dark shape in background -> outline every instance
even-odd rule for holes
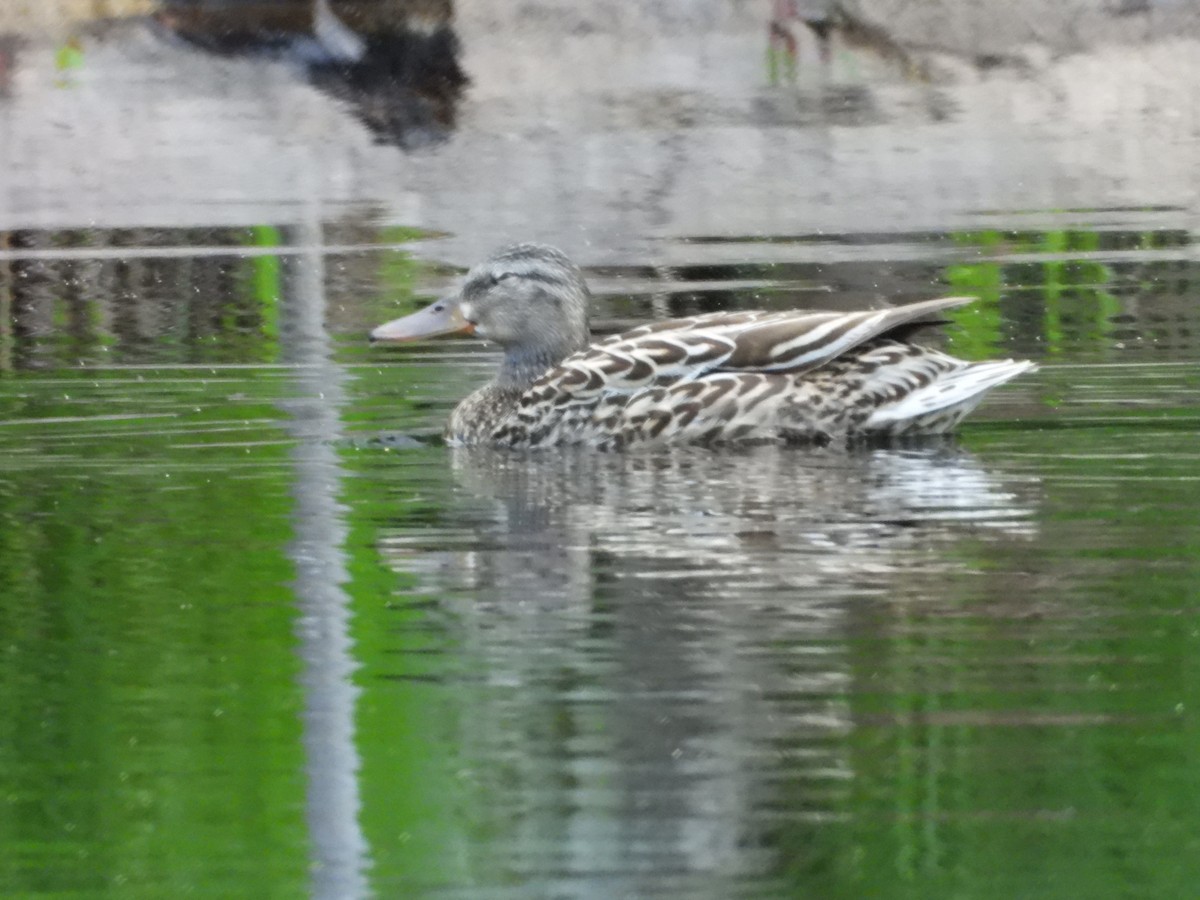
[[[303,63],[315,85],[346,102],[381,141],[412,149],[445,140],[455,126],[458,101],[468,80],[458,62],[459,44],[451,26],[453,8],[450,0],[163,0],[163,8],[156,18],[161,25],[198,47],[221,54],[274,53]]]
[[[0,99],[4,99],[10,96],[12,74],[15,69],[15,61],[22,42],[19,36],[11,34],[0,34]]]

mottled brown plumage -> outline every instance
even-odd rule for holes
[[[451,415],[446,438],[456,444],[488,444],[521,448],[565,444],[615,448],[682,443],[789,441],[826,442],[860,437],[942,433],[953,428],[990,389],[1033,367],[1028,361],[968,362],[901,339],[918,319],[971,302],[972,298],[942,298],[890,309],[852,312],[729,312],[651,323],[588,345],[587,308],[590,296],[579,269],[554,248],[527,244],[507,248],[471,270],[460,294],[372,332],[376,340],[405,340],[464,329],[496,341],[506,352],[498,377],[462,401]]]

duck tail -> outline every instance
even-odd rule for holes
[[[1037,369],[1032,361],[1007,359],[969,364],[960,369],[942,374],[931,383],[908,394],[894,403],[883,405],[875,410],[865,424],[865,429],[895,435],[917,433],[934,434],[949,431],[977,406],[988,391],[1022,374]]]

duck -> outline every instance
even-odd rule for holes
[[[591,295],[581,269],[556,247],[521,242],[502,249],[470,269],[459,289],[416,312],[380,325],[370,333],[371,342],[406,342],[462,332],[498,344],[503,354],[496,377],[460,401],[450,415],[444,438],[452,446],[484,445],[521,449],[577,444],[608,451],[681,444],[807,443],[823,445],[949,433],[975,408],[988,391],[1035,367],[1027,360],[964,361],[935,348],[912,343],[910,337],[941,313],[974,302],[974,297],[943,297],[890,308],[853,311],[727,311],[656,321],[593,342],[588,317]]]

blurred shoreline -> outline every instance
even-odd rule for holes
[[[770,3],[709,0],[675,19],[651,3],[583,13],[561,0],[544,0],[497,14],[487,3],[459,2],[453,24],[468,85],[454,109],[454,126],[442,141],[407,152],[381,141],[346,99],[317,89],[298,62],[284,54],[213,54],[176,40],[145,18],[80,32],[78,57],[64,70],[61,44],[32,38],[9,62],[7,97],[0,97],[0,229],[232,226],[346,220],[402,225],[447,234],[431,248],[439,259],[464,264],[509,238],[533,238],[558,242],[588,265],[641,256],[659,239],[767,233],[798,234],[976,226],[1076,209],[1153,208],[1180,227],[1195,228],[1200,118],[1192,86],[1200,82],[1200,41],[1181,28],[1172,36],[1130,41],[1130,23],[1178,13],[1168,2],[1145,13],[1106,18],[1126,26],[1123,37],[1070,53],[1036,41],[971,55],[918,50],[920,73],[883,50],[834,37],[826,60],[811,29],[795,25],[795,78],[770,80],[767,62]]]

